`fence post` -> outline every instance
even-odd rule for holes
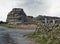
[[[47,18],[45,18],[45,24],[47,24]]]
[[[53,26],[55,24],[55,20],[53,18]]]

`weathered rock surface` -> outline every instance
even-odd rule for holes
[[[12,10],[12,11],[8,13],[7,20],[7,22],[25,22],[27,18],[27,17],[23,9],[21,8],[15,8],[13,9]]]
[[[45,20],[46,17],[48,19],[46,20],[56,19],[60,19],[59,17],[58,17],[46,16],[45,16],[40,15],[36,17],[36,19],[41,20]]]

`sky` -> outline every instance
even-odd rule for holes
[[[51,16],[55,16],[60,17],[60,0],[0,0],[0,21],[6,21],[7,16],[10,11],[14,8],[23,8],[26,14],[26,15],[30,16],[34,16],[35,17],[39,15],[44,15]]]

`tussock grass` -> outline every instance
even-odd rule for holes
[[[28,35],[28,39],[29,38],[33,39],[40,44],[60,44],[60,25],[52,25],[48,24],[50,25],[40,25],[38,29],[38,26],[36,30],[34,33]]]

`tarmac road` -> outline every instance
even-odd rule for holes
[[[29,40],[24,37],[23,36],[30,33],[34,32],[34,30],[29,30],[27,29],[23,30],[15,29],[11,29],[0,26],[0,44],[36,44],[30,40]]]

